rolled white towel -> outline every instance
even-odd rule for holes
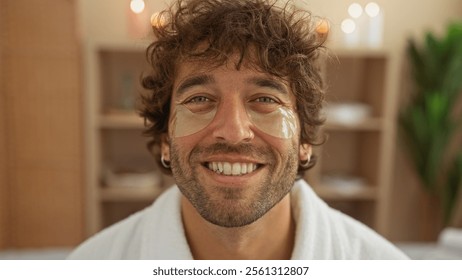
[[[443,246],[448,247],[460,249],[462,250],[462,228],[445,228],[440,234],[438,239],[438,243]]]

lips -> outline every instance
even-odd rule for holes
[[[254,172],[259,166],[259,164],[253,163],[247,163],[233,162],[235,163],[227,162],[209,162],[205,164],[207,168],[216,173],[228,176],[240,176],[248,174]]]

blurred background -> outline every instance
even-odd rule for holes
[[[163,24],[158,14],[170,1],[144,0],[0,0],[0,258],[62,258],[75,246],[93,234],[150,204],[173,181],[161,174],[146,147],[146,138],[142,136],[143,122],[135,113],[139,94],[143,92],[138,80],[148,69],[144,51],[152,39],[150,25]],[[324,113],[327,120],[322,132],[330,136],[327,143],[315,149],[320,161],[304,178],[327,203],[365,223],[405,250],[412,258],[462,258],[462,156],[460,84],[462,73],[462,0],[390,1],[300,0],[295,4],[312,12],[319,37],[325,37],[331,54],[320,61],[327,86],[327,103]]]

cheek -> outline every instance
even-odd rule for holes
[[[196,134],[181,137],[171,138],[170,147],[171,153],[174,153],[177,158],[182,162],[188,162],[191,155],[191,153],[198,145],[200,143],[203,141],[203,136],[199,135],[201,134],[196,133]]]
[[[261,140],[262,145],[269,147],[277,157],[284,161],[289,157],[294,154],[299,155],[299,143],[298,136],[295,136],[289,139],[284,139],[277,137],[272,136],[265,133],[258,133],[258,136]]]

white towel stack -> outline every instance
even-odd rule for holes
[[[450,228],[445,228],[440,234],[439,236],[438,243],[443,246],[448,248],[452,248],[460,250],[462,250],[462,228],[456,228],[448,227]]]

